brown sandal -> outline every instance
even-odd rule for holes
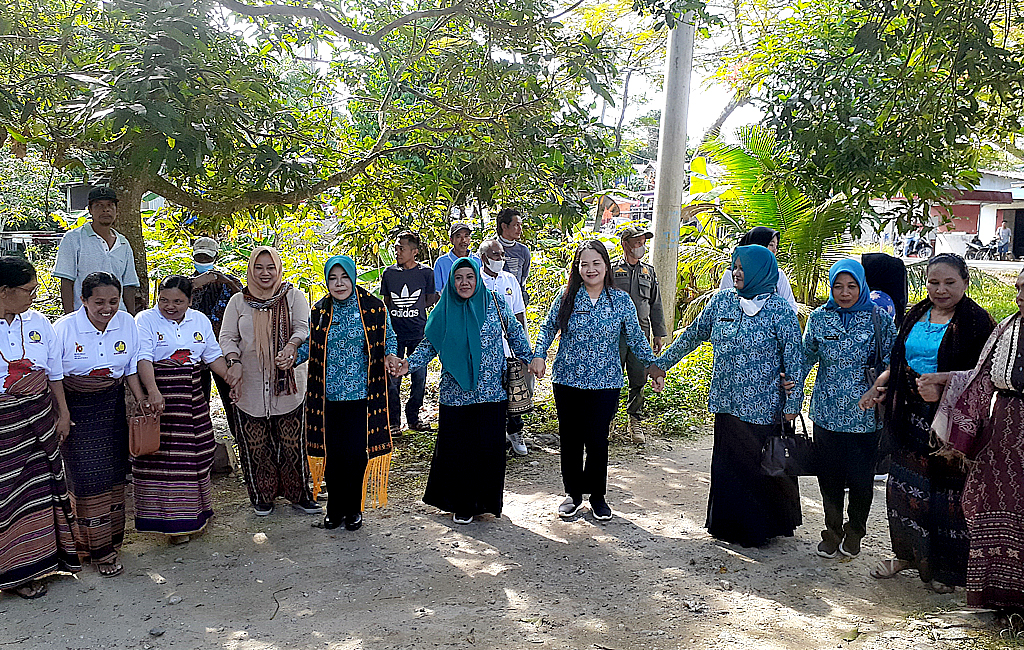
[[[4,592],[19,596],[24,599],[34,599],[42,597],[47,593],[48,589],[45,583],[36,580],[14,587],[3,589]]]

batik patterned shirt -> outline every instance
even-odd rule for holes
[[[511,348],[517,358],[528,363],[533,356],[527,336],[522,326],[512,313],[506,301],[499,296],[498,301],[489,300],[487,313],[481,328],[481,360],[476,387],[470,391],[463,390],[453,376],[443,369],[439,385],[439,403],[446,406],[463,406],[481,403],[505,402],[509,397],[502,385],[506,364],[506,357],[504,353],[502,326],[497,309],[501,309],[501,317],[507,325]],[[424,338],[408,360],[410,373],[425,367],[437,355],[437,351],[428,339]]]
[[[872,311],[853,312],[849,325],[844,326],[841,317],[837,311],[820,307],[811,312],[803,338],[805,361],[805,375],[818,363],[818,368],[810,404],[810,418],[816,424],[831,431],[857,433],[872,432],[879,428],[874,409],[863,411],[858,406],[859,399],[870,387],[864,370],[874,366],[876,343]],[[897,334],[893,320],[884,309],[875,306],[880,328],[882,360],[888,365],[890,352]]]
[[[561,332],[559,348],[552,368],[552,382],[574,388],[595,390],[599,389],[622,388],[624,379],[619,350],[620,335],[624,332],[629,347],[645,367],[654,362],[655,356],[639,324],[635,306],[628,293],[617,289],[605,289],[594,304],[585,288],[581,287],[576,294],[573,313],[569,317],[567,332]],[[546,358],[548,349],[559,332],[558,313],[562,297],[562,293],[552,303],[547,318],[541,326],[535,350],[535,358]]]
[[[326,345],[327,355],[325,366],[327,394],[327,401],[353,401],[367,398],[368,372],[368,359],[364,326],[357,299],[353,295],[343,301],[333,300],[332,324],[328,332]],[[385,355],[397,354],[397,340],[389,317],[386,313]],[[298,350],[297,364],[309,359],[309,344],[307,339]]]
[[[708,404],[709,412],[729,414],[751,424],[770,424],[779,421],[781,411],[790,414],[800,413],[803,401],[803,358],[800,327],[796,316],[785,300],[774,292],[756,315],[748,316],[742,311],[736,289],[725,289],[714,295],[694,322],[681,333],[655,364],[667,370],[704,342],[711,341],[714,357]],[[797,384],[783,404],[781,393],[781,371]]]

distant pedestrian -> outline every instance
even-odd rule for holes
[[[1004,218],[1000,227],[997,231],[998,247],[997,251],[1001,260],[1004,260],[1008,254],[1010,254],[1012,230],[1009,227],[1005,218]],[[1010,255],[1012,260],[1013,255]]]
[[[523,231],[523,225],[521,213],[517,210],[510,208],[504,208],[496,215],[496,232],[498,240],[504,249],[505,261],[504,270],[513,275],[519,283],[524,300],[524,304],[528,305],[530,301],[526,285],[529,274],[531,261],[531,251],[520,241]]]
[[[473,228],[468,222],[458,221],[450,224],[450,238],[451,248],[448,253],[438,258],[433,266],[435,292],[441,293],[450,275],[451,269],[455,262],[462,258],[467,257],[475,259],[479,262],[475,254],[469,254]]]
[[[636,308],[640,326],[651,345],[653,352],[657,355],[662,351],[662,338],[667,336],[659,283],[654,267],[642,261],[646,251],[646,242],[654,236],[652,232],[636,227],[626,227],[619,235],[623,258],[613,263],[612,270],[615,286],[629,294]],[[619,348],[620,357],[627,373],[629,389],[626,408],[629,419],[628,431],[634,443],[644,444],[646,440],[641,424],[644,401],[644,388],[647,376],[646,367],[629,349],[625,337],[621,337]]]
[[[63,236],[59,245],[52,274],[60,279],[61,303],[65,314],[72,313],[81,307],[81,288],[83,279],[91,273],[99,271],[111,273],[122,285],[122,298],[119,309],[125,310],[134,315],[137,311],[136,296],[140,284],[135,265],[135,255],[126,237],[112,228],[116,222],[118,199],[114,189],[105,186],[93,188],[88,194],[88,208],[91,222],[69,231]]]
[[[434,271],[429,267],[417,261],[421,243],[419,234],[409,231],[402,231],[396,238],[394,245],[396,263],[385,269],[381,277],[380,294],[388,310],[397,340],[397,357],[404,358],[411,354],[422,340],[427,319],[427,310],[437,302]],[[419,410],[423,404],[427,370],[423,368],[411,374],[410,395],[405,407],[407,427],[417,431],[430,430],[429,424],[420,422]],[[397,435],[401,429],[400,377],[388,376],[389,424],[393,435]]]

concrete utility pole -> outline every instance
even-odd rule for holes
[[[694,14],[689,11],[678,25],[670,31],[667,46],[667,66],[665,78],[665,105],[661,117],[654,204],[652,262],[659,279],[662,301],[666,316],[666,325],[671,336],[675,323],[676,282],[679,247],[681,204],[686,177],[686,162],[687,125],[695,31]]]

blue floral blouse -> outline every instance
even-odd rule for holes
[[[439,384],[439,403],[446,406],[464,406],[481,403],[503,402],[509,398],[502,385],[506,364],[503,342],[503,332],[496,305],[500,305],[501,313],[508,329],[510,347],[518,359],[528,362],[532,359],[532,353],[528,339],[522,326],[512,313],[506,300],[488,301],[487,314],[481,327],[481,361],[476,388],[471,391],[464,391],[452,375],[442,369],[442,375]],[[438,353],[428,339],[424,338],[408,359],[410,373],[425,367]]]
[[[773,424],[779,420],[781,410],[788,414],[800,413],[802,407],[804,375],[800,325],[790,305],[774,292],[757,314],[751,317],[743,313],[736,290],[731,288],[716,293],[693,323],[682,332],[655,363],[666,371],[707,340],[713,344],[714,358],[708,406],[710,412],[729,414],[751,424]],[[783,370],[797,384],[782,407],[780,374]]]
[[[325,366],[327,401],[353,401],[367,398],[368,370],[368,359],[365,340],[365,331],[357,300],[351,296],[343,301],[333,300],[332,325],[327,335],[327,357]],[[397,354],[397,340],[389,317],[386,313],[385,355]],[[298,348],[297,363],[306,362],[310,356],[308,340]]]
[[[628,293],[617,289],[606,289],[594,304],[585,288],[581,287],[576,294],[574,310],[569,319],[567,333],[562,331],[559,346],[552,369],[552,383],[580,389],[622,389],[624,377],[619,352],[620,335],[624,332],[630,348],[644,366],[649,366],[656,358],[639,324],[635,306]],[[534,357],[546,358],[548,350],[559,330],[557,319],[563,292],[553,301],[546,319],[540,328]]]
[[[872,316],[870,311],[853,312],[850,324],[844,327],[838,312],[820,307],[812,312],[808,320],[803,339],[805,375],[818,363],[818,368],[810,405],[810,419],[819,426],[832,431],[856,433],[873,432],[879,428],[874,409],[863,411],[858,406],[859,398],[870,388],[864,370],[874,365],[875,351],[875,334]],[[882,358],[888,365],[890,352],[897,334],[893,320],[882,308],[875,306],[879,318]]]
[[[938,351],[949,324],[950,323],[934,324],[930,322],[931,309],[930,309],[921,320],[914,324],[905,342],[905,357],[908,365],[919,374],[937,373]]]

